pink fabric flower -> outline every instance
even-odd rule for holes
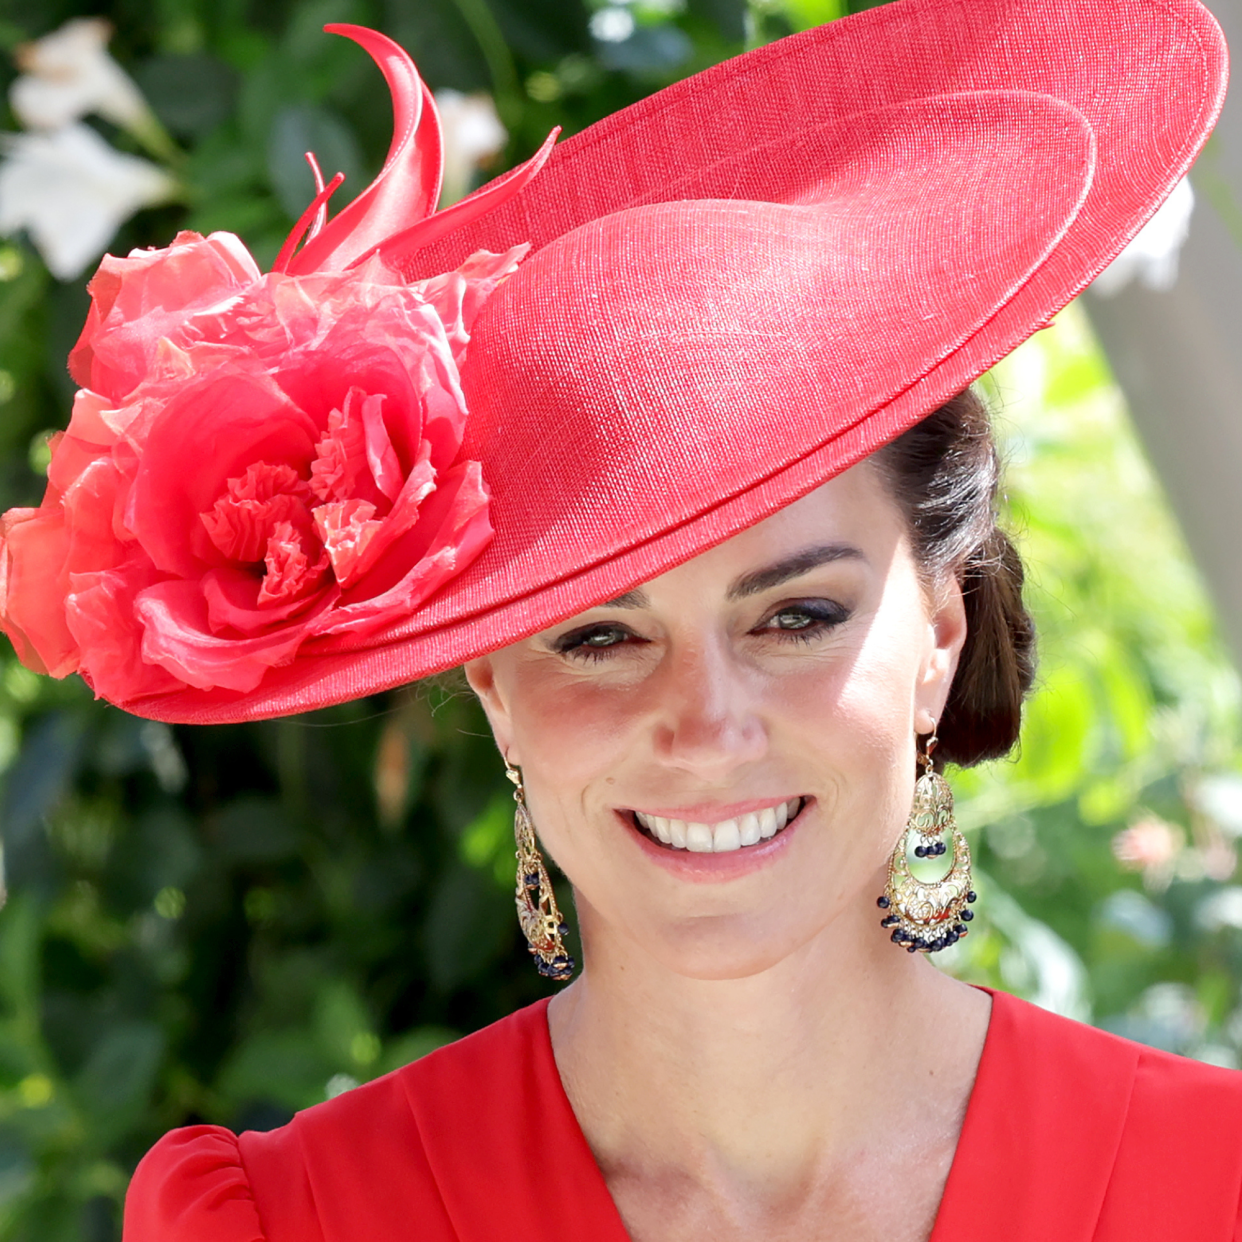
[[[68,429],[54,443],[45,499],[39,508],[11,510],[0,518],[0,622],[26,666],[60,677],[78,670],[100,696],[122,705],[183,689],[252,691],[269,670],[307,654],[355,648],[410,613],[478,556],[493,535],[480,464],[459,457],[467,413],[458,376],[475,316],[497,284],[513,271],[528,247],[474,255],[456,271],[411,285],[400,276],[395,263],[420,245],[420,220],[441,235],[450,212],[430,216],[439,185],[439,125],[407,56],[380,35],[342,28],[375,55],[393,88],[398,135],[381,176],[348,208],[294,251],[320,200],[289,241],[274,272],[263,275],[236,236],[181,233],[168,248],[105,258],[91,285],[92,309],[69,364],[80,390]],[[476,210],[468,199],[451,209],[464,220],[503,199],[494,190]],[[512,180],[514,192],[540,164],[546,149]]]
[[[77,668],[100,695],[118,703],[179,688],[253,690],[271,666],[287,663],[309,642],[319,651],[358,640],[407,615],[479,553],[492,536],[479,464],[458,459],[466,415],[453,348],[467,339],[479,292],[513,270],[523,251],[473,257],[458,278],[408,286],[377,257],[345,273],[248,275],[249,258],[235,238],[183,235],[167,250],[107,261],[87,330],[73,357],[76,376],[99,387],[80,392],[69,429],[55,444],[44,505],[5,515],[0,614],[24,661],[61,677]]]

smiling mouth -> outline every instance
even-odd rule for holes
[[[806,798],[798,797],[778,805],[713,824],[686,821],[645,814],[637,811],[631,812],[638,827],[660,844],[668,848],[700,853],[726,853],[757,845],[777,835],[798,816],[806,804]]]

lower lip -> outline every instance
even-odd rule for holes
[[[638,827],[631,813],[614,812],[650,859],[681,879],[693,882],[721,882],[741,877],[771,864],[788,848],[792,837],[806,817],[813,800],[806,797],[798,814],[782,829],[770,838],[757,844],[722,853],[698,852],[662,846]]]

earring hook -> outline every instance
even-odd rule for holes
[[[519,802],[524,802],[524,790],[520,768],[516,767],[510,763],[507,752],[501,756],[505,766],[505,776],[515,785],[514,799]]]

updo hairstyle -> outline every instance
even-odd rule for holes
[[[936,763],[966,766],[1008,754],[1018,739],[1023,699],[1032,686],[1035,668],[1035,632],[1022,598],[1024,571],[1017,549],[996,522],[1000,464],[986,405],[970,388],[954,397],[877,453],[875,458],[911,531],[915,559],[930,591],[952,574],[962,588],[968,631],[944,713],[937,725]]]

